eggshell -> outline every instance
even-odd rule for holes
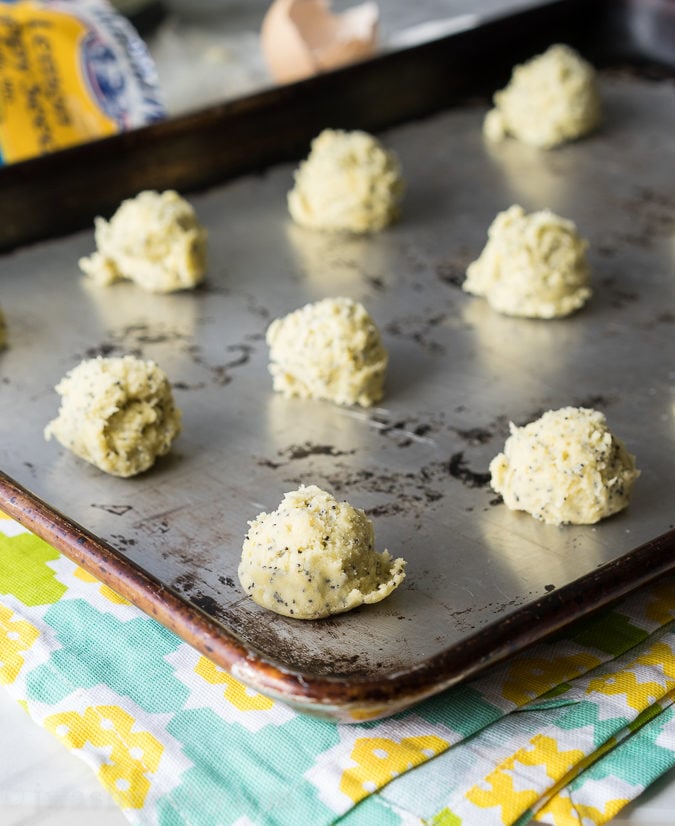
[[[275,0],[264,17],[261,29],[261,48],[272,77],[279,83],[287,83],[367,57],[373,53],[376,45],[379,11],[375,2],[367,2],[338,14],[332,14],[327,0]]]

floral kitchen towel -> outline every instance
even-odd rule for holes
[[[341,822],[346,826],[524,824],[533,819],[558,826],[605,823],[675,763],[675,578],[663,580],[555,639],[541,643],[469,683],[446,692],[392,718],[364,724],[338,725],[306,716],[249,689],[13,520],[0,516],[0,681],[34,719],[89,764],[131,823],[164,826],[320,826]]]

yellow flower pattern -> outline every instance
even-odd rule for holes
[[[100,587],[98,589],[99,593],[107,600],[115,604],[126,605],[130,605],[129,601],[115,592],[115,591],[105,584],[99,583]],[[74,576],[80,580],[87,583],[98,583],[99,581],[92,575],[84,569],[79,566],[75,568]]]
[[[540,796],[535,788],[516,790],[514,782],[514,771],[518,764],[529,767],[540,766],[544,768],[548,777],[555,780],[564,776],[572,766],[584,757],[584,752],[576,749],[559,751],[557,742],[550,736],[538,735],[530,740],[530,747],[521,749],[506,760],[492,773],[485,778],[485,783],[488,787],[475,786],[467,792],[466,798],[480,808],[501,807],[501,819],[504,824],[510,824],[524,813]]]
[[[617,815],[630,801],[624,798],[619,798],[609,801],[601,808],[580,803],[574,803],[568,795],[557,795],[537,812],[538,817],[546,816],[552,820],[555,826],[581,826],[586,823],[605,824]]]
[[[433,735],[403,738],[400,742],[387,738],[358,738],[349,756],[357,765],[344,771],[340,783],[340,790],[354,802],[361,800],[376,789],[381,788],[394,777],[422,763],[447,749],[449,745],[448,741]]]
[[[119,706],[89,706],[83,714],[73,711],[54,714],[44,720],[45,727],[72,749],[82,749],[88,743],[97,748],[110,748],[109,758],[99,766],[98,778],[122,809],[138,809],[142,807],[150,787],[148,775],[157,772],[164,747],[153,735],[146,731],[133,731],[136,720]]]
[[[578,653],[550,658],[530,656],[518,658],[508,670],[502,688],[503,697],[519,707],[561,684],[570,680],[598,665],[600,661],[597,657],[588,653]]]
[[[645,609],[645,615],[651,620],[661,626],[674,619],[675,619],[675,582],[671,581],[665,581],[650,590],[650,594]]]
[[[274,701],[267,697],[251,690],[205,657],[200,657],[194,672],[207,682],[214,685],[224,684],[224,698],[239,710],[244,712],[249,711],[265,711],[271,709],[274,705]]]
[[[659,699],[666,693],[675,687],[675,656],[669,645],[658,641],[647,652],[636,658],[634,665],[653,666],[657,664],[665,677],[664,684],[650,680],[642,681],[638,675],[633,671],[626,670],[617,674],[608,674],[590,681],[588,687],[588,692],[598,692],[608,695],[625,695],[627,705],[639,711]]]
[[[28,651],[39,636],[39,630],[25,620],[15,618],[14,612],[0,605],[0,684],[9,684],[15,681],[24,663],[22,652]]]

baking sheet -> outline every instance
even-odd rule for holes
[[[2,258],[2,305],[8,320],[11,347],[0,356],[0,469],[189,602],[254,654],[248,677],[255,683],[256,662],[268,661],[303,679],[385,684],[459,650],[477,633],[489,633],[521,608],[536,605],[673,528],[675,381],[672,360],[675,284],[673,276],[675,195],[668,171],[675,165],[674,84],[607,70],[600,78],[606,111],[604,127],[590,138],[546,154],[511,141],[490,148],[480,139],[484,104],[468,105],[380,133],[382,140],[399,154],[408,186],[401,222],[375,237],[348,238],[312,233],[292,226],[284,203],[294,165],[286,164],[190,196],[211,237],[207,283],[194,293],[152,297],[126,283],[105,289],[86,282],[77,269],[77,259],[93,250],[92,230],[18,250]],[[406,582],[383,603],[319,622],[301,623],[266,612],[244,596],[235,574],[247,520],[276,507],[285,490],[314,482],[367,511],[374,521],[377,545],[409,561]],[[643,470],[628,511],[592,527],[552,527],[506,509],[486,483],[489,461],[503,446],[510,420],[522,425],[549,409],[572,404],[600,408]],[[109,477],[42,438],[42,430],[58,409],[54,384],[84,357],[127,353],[154,359],[169,373],[185,426],[170,455],[135,480]],[[494,214],[514,203],[533,209],[547,207],[574,220],[590,244],[594,294],[590,303],[572,318],[552,322],[505,318],[460,290],[467,264],[480,253]],[[311,301],[338,294],[362,300],[380,326],[390,357],[386,398],[377,409],[338,408],[327,403],[284,399],[272,392],[264,336],[269,320]],[[472,671],[470,663],[462,673],[433,669],[421,693],[430,693]],[[386,701],[385,714],[412,700]]]

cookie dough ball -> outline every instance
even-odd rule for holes
[[[327,298],[307,305],[271,323],[266,334],[270,360],[269,369],[272,376],[274,389],[286,396],[327,400],[342,405],[358,404],[367,407],[382,399],[388,355],[381,341],[379,330],[363,305],[349,298]]]
[[[58,417],[48,424],[44,433],[46,440],[54,436],[63,446],[105,472],[122,477],[130,477],[149,469],[158,457],[168,452],[174,439],[180,431],[181,419],[180,411],[175,407],[170,384],[164,372],[153,362],[126,356],[85,360],[68,373],[55,388],[62,398]]]
[[[632,487],[639,474],[635,464],[635,457],[628,453],[622,442],[609,432],[604,414],[593,409],[567,407],[547,412],[539,419],[520,428],[510,424],[511,434],[505,444],[504,451],[495,457],[490,464],[491,484],[494,490],[501,495],[509,508],[528,512],[537,519],[552,525],[571,524],[592,524],[623,509],[628,505]]]
[[[547,210],[526,214],[522,207],[515,205],[498,214],[488,231],[488,241],[479,258],[469,265],[463,288],[466,292],[486,298],[493,308],[506,315],[548,319],[566,316],[580,308],[590,296],[589,267],[586,256],[587,242],[578,235],[575,224]]]
[[[256,603],[274,612],[299,619],[315,619],[350,610],[360,605],[379,602],[391,593],[404,579],[405,560],[392,558],[387,550],[375,552],[373,525],[363,511],[335,498],[318,487],[302,485],[299,489],[285,494],[277,510],[271,513],[262,513],[252,522],[244,542],[238,573],[241,585]]]
[[[203,280],[206,267],[206,248],[207,232],[200,224],[192,206],[175,191],[169,190],[164,192],[143,191],[134,198],[123,201],[109,222],[98,216],[95,221],[95,235],[97,251],[90,256],[80,259],[79,265],[83,272],[99,284],[108,285],[120,280],[129,279],[148,292],[167,293],[194,287]]]
[[[348,131],[326,129],[312,141],[310,154],[295,173],[295,185],[288,195],[289,211],[295,222],[305,227],[319,230],[367,233],[381,230],[397,218],[404,187],[399,164],[393,153],[385,149],[377,139],[363,131]]]
[[[551,47],[544,53],[514,68],[508,86],[494,94],[495,107],[486,115],[483,130],[487,140],[498,141],[510,134],[522,142],[538,148],[549,149],[587,134],[597,127],[601,119],[601,103],[594,68],[569,46],[558,44]]]

